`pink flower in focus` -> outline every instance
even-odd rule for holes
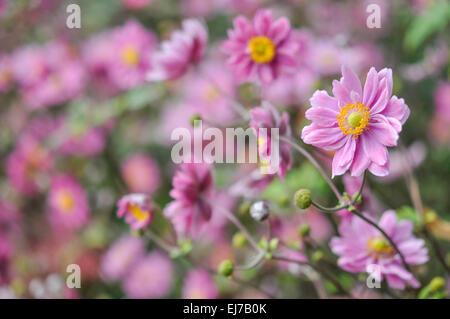
[[[161,45],[161,50],[154,55],[153,62],[153,68],[147,75],[148,81],[160,81],[177,79],[183,75],[191,64],[197,64],[203,58],[208,37],[207,31],[205,27],[200,21],[193,19],[188,19],[183,21],[182,26],[182,30],[178,30],[173,33],[170,40],[164,41]]]
[[[268,84],[277,78],[282,74],[295,71],[297,64],[295,57],[298,46],[291,36],[291,28],[289,20],[285,17],[274,20],[272,11],[268,10],[259,10],[255,15],[253,21],[248,21],[245,17],[241,16],[234,19],[234,29],[228,31],[228,40],[224,42],[222,47],[224,52],[229,55],[228,64],[234,71],[239,81],[251,80],[253,81],[258,79],[264,84]]]
[[[182,298],[187,299],[216,299],[219,294],[218,289],[215,285],[213,280],[210,274],[206,271],[202,269],[194,269],[189,272],[186,277],[183,288]]]
[[[146,194],[136,194],[130,194],[123,197],[119,200],[117,204],[118,208],[117,215],[119,217],[125,217],[125,221],[129,224],[132,229],[137,230],[144,228],[148,226],[152,220],[154,215],[154,209],[150,199]]]
[[[133,266],[123,281],[123,288],[126,294],[131,298],[159,298],[163,297],[169,293],[173,280],[174,272],[171,260],[160,252],[153,252],[144,257]]]
[[[350,170],[352,176],[359,176],[367,169],[376,176],[386,176],[389,172],[389,159],[387,147],[397,146],[398,135],[410,113],[409,109],[404,100],[392,95],[392,70],[386,68],[378,72],[372,67],[368,73],[364,89],[355,73],[347,67],[342,66],[342,79],[333,81],[333,98],[325,91],[316,91],[310,100],[312,107],[308,109],[305,115],[313,123],[303,128],[302,137],[304,142],[326,150],[336,150],[332,164],[332,176],[341,175]]]
[[[279,138],[280,137],[290,138],[291,132],[289,122],[289,116],[286,112],[280,116],[277,110],[267,101],[262,101],[262,107],[253,108],[250,112],[251,120],[249,124],[258,140],[258,149],[260,156],[263,161],[267,161],[267,157],[269,157],[268,162],[263,162],[262,165],[271,165],[270,161],[272,138],[272,129],[278,129]],[[279,144],[279,166],[277,172],[279,177],[283,178],[292,165],[292,159],[290,153],[290,145],[280,141]],[[266,129],[265,133],[260,129]]]
[[[81,228],[89,221],[90,217],[89,205],[87,195],[82,187],[72,176],[64,174],[53,176],[51,183],[51,187],[48,195],[49,217],[51,223],[54,228],[70,229],[75,230]]]
[[[173,188],[170,192],[170,196],[175,199],[165,208],[165,215],[170,218],[176,230],[181,233],[196,237],[205,225],[211,218],[212,212],[212,208],[209,202],[214,196],[214,184],[210,165],[202,163],[186,163],[180,165],[180,169],[176,173],[173,179]]]
[[[144,154],[133,154],[124,161],[121,166],[121,172],[126,183],[132,192],[151,194],[155,192],[161,184],[161,180],[158,165],[151,157]]]
[[[115,46],[113,58],[113,63],[110,70],[112,79],[119,89],[127,89],[144,83],[146,74],[151,70],[151,57],[156,41],[155,37],[152,32],[145,29],[141,24],[134,20],[130,20],[123,26],[114,30],[112,36]]]
[[[144,252],[144,243],[140,238],[129,235],[116,241],[103,256],[101,262],[101,270],[106,279],[111,280],[119,280],[129,271],[133,264],[143,256]]]
[[[375,228],[360,218],[352,218],[350,221],[341,223],[339,227],[339,232],[342,237],[335,237],[330,241],[330,246],[334,253],[339,256],[338,265],[346,271],[357,273],[367,272],[367,266],[373,264],[380,267],[381,280],[385,277],[389,286],[396,289],[405,289],[405,282],[416,288],[421,284],[404,267],[400,257],[388,240]],[[428,252],[424,240],[415,238],[413,234],[413,222],[410,220],[402,220],[398,221],[394,211],[386,211],[381,218],[378,224],[392,239],[405,257],[406,261],[409,265],[419,265],[428,262]]]

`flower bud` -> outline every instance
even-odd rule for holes
[[[239,207],[239,213],[242,215],[244,215],[250,212],[251,203],[247,201],[244,201]]]
[[[298,227],[298,232],[301,237],[305,237],[309,235],[311,228],[309,224],[303,224]]]
[[[233,236],[232,240],[233,246],[237,248],[241,248],[244,247],[247,242],[247,239],[245,235],[241,232],[238,232]]]
[[[434,292],[439,290],[443,288],[445,284],[445,280],[441,277],[436,277],[432,279],[429,285],[431,290],[432,291]]]
[[[233,273],[234,267],[233,263],[229,260],[223,260],[219,266],[218,271],[219,275],[220,274],[227,277],[232,275],[231,274]]]
[[[250,214],[252,218],[256,220],[261,222],[268,218],[270,210],[268,205],[267,202],[263,201],[258,201],[254,203],[253,203],[250,208]]]
[[[311,205],[312,201],[311,196],[311,192],[307,189],[300,189],[295,193],[294,198],[295,203],[299,208],[304,209],[308,208]]]
[[[191,126],[193,127],[197,126],[198,122],[202,120],[201,116],[199,114],[195,114],[191,116],[190,121]]]
[[[322,259],[324,255],[322,251],[318,250],[319,251],[316,251],[312,254],[311,259],[311,260],[313,263],[317,263]]]

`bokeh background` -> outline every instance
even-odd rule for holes
[[[169,193],[176,166],[170,158],[171,145],[170,134],[175,127],[190,127],[190,117],[199,113],[204,120],[232,126],[237,117],[228,100],[208,81],[211,77],[218,80],[222,89],[249,108],[259,104],[258,91],[252,85],[236,83],[220,49],[234,18],[240,14],[250,17],[260,8],[271,8],[277,16],[289,17],[301,47],[298,74],[280,78],[267,89],[266,96],[277,108],[290,113],[294,137],[299,135],[311,94],[317,89],[330,89],[332,79],[339,78],[342,64],[350,65],[363,79],[371,66],[392,68],[394,73],[394,94],[403,97],[411,110],[411,116],[404,126],[399,147],[391,152],[391,175],[386,179],[369,178],[370,191],[380,207],[395,209],[401,218],[417,219],[417,212],[409,194],[410,180],[405,180],[404,153],[410,158],[425,211],[435,213],[431,231],[445,249],[450,247],[450,166],[450,96],[449,33],[450,7],[449,1],[429,0],[316,1],[298,0],[72,0],[0,0],[0,203],[0,297],[10,298],[165,298],[268,297],[257,286],[280,297],[317,298],[312,282],[295,267],[273,262],[242,274],[243,280],[253,283],[244,285],[213,275],[194,265],[168,256],[151,242],[131,232],[127,224],[116,216],[116,201],[129,192],[146,192],[161,208],[171,201]],[[277,179],[257,196],[272,201],[276,207],[273,218],[278,236],[287,241],[298,241],[297,226],[307,223],[312,227],[312,235],[323,247],[323,253],[335,262],[327,244],[335,231],[328,217],[311,208],[301,214],[289,204],[293,194],[299,187],[307,187],[323,202],[333,206],[333,195],[311,164],[296,155],[294,166],[283,182]],[[198,18],[207,25],[209,37],[205,59],[181,79],[160,83],[145,82],[145,73],[151,69],[151,56],[188,16]],[[225,258],[241,262],[250,252],[233,246],[232,239],[235,229],[217,216],[208,232],[191,242],[195,258],[214,268]],[[222,165],[215,165],[214,176],[217,189],[224,190],[247,174],[251,165]],[[266,231],[248,216],[248,201],[224,193],[216,202],[233,211],[254,233]],[[329,265],[343,285],[353,291],[353,297],[383,297],[381,292],[367,291],[356,277]],[[366,28],[366,8],[371,2],[381,6],[381,29]],[[79,264],[82,272],[80,289],[68,289],[65,284],[68,264]],[[73,2],[81,7],[81,29],[68,29],[66,7]],[[431,261],[419,270],[421,283],[443,272],[431,252]],[[159,214],[150,227],[164,237],[171,232],[167,223]],[[75,195],[59,202],[52,194],[61,184],[71,188]],[[64,207],[77,207],[75,216],[54,213],[51,207],[55,201]],[[139,53],[125,53],[127,40],[139,43]],[[330,154],[315,151],[325,164],[329,164]],[[325,283],[330,296],[335,293],[335,286]],[[345,189],[344,180],[336,178],[339,188]]]

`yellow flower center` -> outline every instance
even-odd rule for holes
[[[206,100],[209,102],[213,102],[217,100],[219,96],[219,92],[218,91],[215,87],[212,86],[206,89]]]
[[[61,190],[57,195],[57,199],[56,197],[57,204],[61,211],[65,213],[70,213],[75,205],[75,201],[73,196],[70,192],[66,190]]]
[[[148,211],[144,211],[137,205],[132,204],[128,204],[128,208],[131,213],[137,220],[142,221],[143,221],[150,217],[150,212]]]
[[[140,58],[139,53],[134,47],[130,46],[126,46],[122,51],[122,59],[126,65],[132,67],[136,66],[139,62]]]
[[[254,37],[249,41],[248,46],[251,56],[254,62],[261,64],[271,62],[275,55],[275,46],[273,42],[268,38],[264,36],[258,36]]]
[[[377,258],[384,257],[388,257],[393,255],[394,251],[393,247],[383,238],[370,238],[367,243],[367,246],[372,257]]]
[[[342,108],[337,116],[338,124],[342,132],[346,135],[350,134],[353,135],[353,138],[358,138],[364,131],[368,129],[370,117],[369,108],[359,102],[354,103],[349,103],[344,107]]]

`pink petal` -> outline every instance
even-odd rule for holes
[[[342,77],[341,82],[344,87],[346,87],[348,92],[354,91],[360,96],[362,96],[362,90],[361,83],[358,77],[353,71],[352,69],[345,65],[343,65],[342,68]]]
[[[312,121],[317,125],[324,127],[328,127],[335,126],[337,123],[337,118],[338,112],[330,108],[322,107],[312,107],[306,111],[305,116],[307,119]]]
[[[356,142],[355,154],[351,166],[350,165],[351,176],[359,176],[363,173],[365,169],[367,169],[370,163],[370,159],[365,155],[361,141]]]
[[[332,177],[344,174],[348,169],[353,159],[356,145],[356,140],[349,136],[348,135],[345,145],[336,151],[333,158],[332,167]]]
[[[310,102],[313,107],[323,107],[332,109],[336,111],[339,111],[338,100],[334,97],[329,96],[327,92],[323,90],[317,90],[310,99]]]
[[[368,75],[367,76],[364,88],[363,98],[363,102],[362,102],[365,106],[370,107],[372,104],[373,100],[377,93],[378,89],[378,74],[376,70],[372,67],[369,71]]]
[[[372,135],[370,131],[360,136],[363,147],[365,154],[374,162],[379,165],[382,165],[386,163],[388,159],[388,153],[386,147],[377,141]]]

